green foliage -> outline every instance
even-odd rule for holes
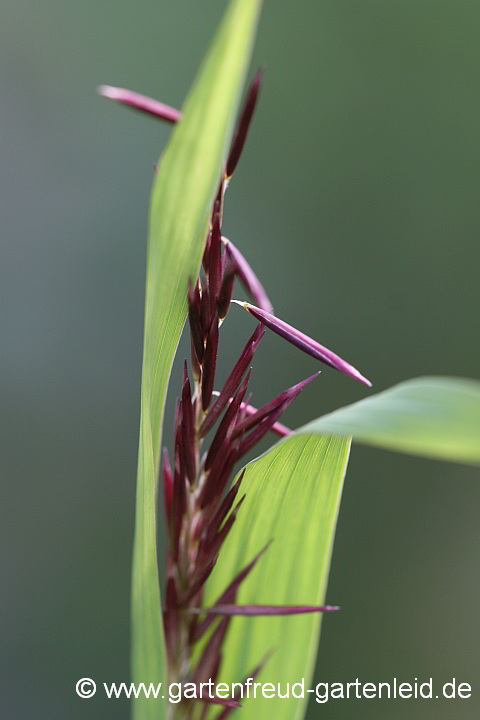
[[[350,444],[348,436],[372,445],[439,458],[470,462],[480,462],[480,384],[473,381],[443,378],[424,378],[403,383],[389,390],[322,417],[301,428],[296,435],[283,441],[248,466],[243,486],[247,493],[246,500],[209,583],[207,603],[214,603],[228,579],[235,575],[272,536],[276,540],[242,587],[239,603],[323,604],[338,510]],[[225,663],[221,678],[227,682],[240,681],[259,661],[268,647],[277,649],[262,676],[263,681],[281,682],[283,687],[305,677],[307,684],[311,676],[319,638],[320,618],[312,615],[292,618],[236,618],[228,638]],[[241,714],[244,719],[273,714],[278,719],[300,717],[299,700],[258,699],[246,704]]]
[[[428,377],[407,381],[381,393],[335,411],[308,424],[298,431],[302,433],[320,433],[352,436],[360,442],[380,447],[434,458],[471,463],[480,463],[480,383],[472,380],[452,378]]]
[[[239,603],[292,604],[323,604],[337,516],[350,444],[349,436],[366,443],[395,450],[444,459],[471,462],[480,462],[480,384],[473,381],[445,378],[424,378],[403,383],[389,390],[326,415],[301,428],[296,435],[283,441],[248,466],[242,487],[247,493],[246,500],[207,587],[207,604],[213,604],[227,582],[273,537],[275,541],[241,588]],[[311,677],[318,644],[321,618],[315,615],[286,618],[236,618],[228,637],[221,681],[239,682],[258,663],[269,648],[277,648],[261,677],[264,682],[281,682],[284,693],[286,684]],[[242,719],[274,715],[277,720],[301,716],[300,700],[268,699],[259,698],[246,703],[242,711]]]
[[[132,669],[134,682],[165,682],[164,644],[156,550],[156,491],[164,408],[171,366],[185,320],[187,307],[186,296],[189,276],[196,277],[199,270],[210,210],[223,169],[247,69],[261,0],[233,0],[184,107],[184,119],[176,126],[159,166],[152,193],[148,250],[143,366],[142,374],[140,439],[138,467],[132,590],[132,623],[133,629]],[[134,704],[135,720],[160,719],[165,708],[162,703],[139,698]]]
[[[280,443],[260,458],[248,465],[242,485],[246,498],[207,586],[206,604],[213,604],[228,583],[270,539],[274,541],[240,589],[238,604],[323,604],[324,600],[335,529],[350,446],[349,439],[340,438],[293,436]],[[270,649],[274,651],[260,677],[263,682],[281,683],[282,689],[304,677],[307,683],[314,669],[322,616],[318,614],[282,617],[235,618],[228,633],[220,681],[241,682]],[[277,720],[290,720],[301,715],[306,703],[302,700],[258,697],[246,702],[240,711],[242,720],[273,717]],[[331,623],[339,619],[329,617]]]

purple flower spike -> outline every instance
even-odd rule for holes
[[[227,581],[214,606],[205,608],[205,588],[239,513],[256,511],[243,504],[247,495],[241,491],[245,468],[230,488],[230,481],[236,462],[247,453],[271,430],[283,438],[293,432],[277,421],[300,392],[318,373],[289,388],[259,409],[252,406],[248,387],[253,357],[267,327],[306,353],[332,367],[369,385],[369,381],[350,365],[314,340],[276,317],[264,287],[241,251],[222,234],[225,192],[243,150],[258,98],[263,75],[262,69],[256,75],[246,96],[227,159],[212,206],[203,251],[202,264],[184,289],[187,296],[192,375],[190,379],[186,360],[180,397],[177,401],[173,431],[173,451],[170,463],[166,449],[159,479],[162,483],[168,534],[165,605],[163,616],[169,676],[192,681],[198,689],[206,679],[214,681],[221,673],[227,632],[234,616],[282,616],[338,610],[336,606],[254,604],[239,605],[238,593],[268,548],[269,543]],[[214,389],[220,328],[233,301],[241,306],[260,321],[219,392]],[[97,90],[105,97],[170,123],[181,121],[182,112],[146,96],[124,89],[103,85]],[[213,704],[220,705],[215,720],[227,720],[242,694],[238,691],[226,699],[210,694],[196,697],[200,704],[183,697],[184,717],[206,720]],[[253,304],[231,300],[237,277]],[[267,660],[268,655],[245,677],[244,684],[259,673]],[[193,647],[203,639],[202,648]]]
[[[226,237],[222,237],[227,252],[236,266],[238,274],[245,288],[262,310],[272,313],[273,307],[261,283],[251,267],[239,249]]]
[[[285,425],[279,422],[275,422],[269,430],[281,437],[286,437],[292,434],[293,431]],[[253,415],[257,413],[258,409],[250,404],[246,403],[242,403],[241,409],[246,411],[246,415]]]
[[[130,90],[106,85],[102,85],[97,88],[98,93],[102,96],[128,106],[136,110],[150,115],[173,124],[181,120],[183,116],[180,111],[159,101]]]
[[[262,67],[257,72],[247,95],[244,107],[239,120],[226,165],[225,174],[228,179],[231,177],[236,167],[245,143],[249,127],[253,116],[264,72]]]
[[[204,437],[212,428],[229,401],[230,397],[234,394],[247,368],[251,361],[260,341],[265,333],[264,326],[259,324],[245,346],[239,359],[235,365],[221,392],[213,406],[210,409],[200,429],[200,436]]]
[[[321,361],[337,370],[350,376],[371,387],[372,383],[366,378],[355,368],[328,349],[316,341],[285,322],[266,311],[254,306],[249,303],[232,300],[235,303],[243,307],[252,315],[270,329],[309,355]]]
[[[254,415],[258,412],[258,408],[250,404],[250,402],[252,395],[250,394],[247,399],[247,401],[241,403],[239,417],[239,423],[244,421],[247,416]],[[285,437],[291,435],[293,431],[285,425],[279,422],[277,422],[269,429],[274,433],[281,437]],[[217,397],[221,394],[217,391],[213,391],[213,395]],[[228,401],[231,402],[232,398]]]
[[[245,437],[241,440],[235,456],[235,462],[237,462],[240,458],[251,450],[271,429],[274,424],[287,408],[293,401],[294,397],[291,397],[273,410]]]
[[[255,413],[251,414],[244,420],[235,426],[233,437],[234,438],[258,424],[274,410],[288,401],[292,402],[298,395],[305,386],[318,377],[321,371],[318,372],[307,378],[301,382],[284,391],[268,403]]]

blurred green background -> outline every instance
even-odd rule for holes
[[[75,680],[88,675],[101,683],[128,680],[130,571],[139,408],[147,212],[154,165],[168,137],[169,128],[97,97],[94,87],[103,82],[132,88],[180,106],[225,6],[225,0],[85,0],[76,3],[57,0],[3,2],[0,25],[1,408],[1,693],[2,717],[58,720],[128,718],[128,703],[97,696],[87,702],[75,696]],[[265,86],[244,156],[227,196],[225,233],[237,242],[263,279],[278,314],[309,332],[360,368],[379,390],[422,373],[479,377],[478,287],[480,211],[480,5],[473,0],[268,0],[264,8],[253,63],[266,66]],[[316,676],[323,681],[457,680],[473,684],[471,700],[349,700],[309,706],[309,717],[375,719],[474,718],[480,710],[480,565],[480,486],[478,469],[417,459],[354,446],[335,543],[328,602],[341,604],[343,612],[325,618]],[[258,404],[316,369],[315,362],[268,335],[254,367],[253,388]],[[285,420],[294,426],[368,393],[361,385],[326,368],[319,380],[298,399]],[[224,377],[254,325],[246,313],[234,309],[223,333],[220,377]],[[177,360],[167,412],[169,418],[182,371]]]

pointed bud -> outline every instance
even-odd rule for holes
[[[284,403],[290,404],[298,395],[305,386],[320,375],[320,370],[318,372],[309,377],[281,393],[255,413],[250,415],[240,423],[236,425],[233,435],[234,438],[254,427],[257,425],[274,410],[282,404],[285,410],[287,406]]]
[[[236,167],[244,146],[248,131],[254,112],[264,72],[262,67],[257,72],[255,77],[248,92],[242,112],[240,117],[227,161],[225,172],[227,178],[231,177]]]
[[[127,89],[115,87],[107,85],[102,85],[97,88],[98,93],[102,96],[128,106],[132,108],[168,122],[174,124],[182,119],[182,112],[156,100],[133,91]]]
[[[226,246],[226,250],[235,265],[237,273],[246,290],[261,309],[271,313],[273,312],[273,308],[265,290],[251,267],[241,252],[229,239],[222,237],[222,240]]]
[[[201,316],[201,300],[198,280],[194,289],[191,280],[189,277],[188,297],[189,315],[189,321],[192,343],[198,363],[202,365],[204,354],[204,341]]]
[[[277,334],[304,352],[339,371],[352,377],[371,387],[371,382],[362,375],[351,365],[342,359],[334,353],[319,343],[290,325],[276,317],[270,313],[247,303],[236,301],[232,301],[241,306],[257,319]]]
[[[211,430],[223,410],[236,390],[247,368],[251,361],[260,341],[263,336],[265,331],[263,325],[259,324],[245,346],[239,359],[232,370],[230,375],[225,383],[221,392],[202,424],[200,431],[200,436],[203,437]]]
[[[219,336],[218,318],[215,310],[213,319],[208,333],[203,366],[202,387],[202,407],[205,412],[208,408],[212,395],[215,378],[217,353]]]

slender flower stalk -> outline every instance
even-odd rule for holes
[[[268,551],[269,543],[231,580],[213,607],[204,605],[204,589],[245,499],[241,492],[245,469],[230,486],[235,464],[270,431],[284,437],[292,432],[278,420],[302,390],[318,376],[318,372],[284,391],[258,409],[251,405],[248,391],[252,362],[267,327],[311,356],[370,385],[357,370],[323,346],[273,315],[272,305],[261,282],[239,249],[221,234],[225,191],[242,152],[258,98],[263,72],[259,70],[248,92],[214,203],[205,244],[201,272],[197,278],[191,278],[185,290],[191,339],[191,374],[185,360],[181,390],[174,417],[172,463],[165,448],[163,456],[163,484],[164,506],[168,536],[166,594],[164,620],[169,682],[191,682],[199,686],[210,679],[215,680],[221,671],[226,636],[234,616],[276,616],[339,610],[337,606],[301,605],[289,606],[256,604],[253,597],[248,604],[239,604],[237,597],[239,589]],[[221,388],[217,391],[217,356],[220,344],[220,330],[232,302],[242,305],[259,322]],[[104,96],[171,123],[181,120],[181,113],[159,102],[124,89],[103,86],[98,90]],[[200,718],[204,718],[209,703],[223,705],[217,720],[224,720],[239,704],[236,697],[223,699],[210,695],[195,701],[181,701],[186,714],[190,718],[200,702]],[[231,299],[237,277],[259,307]],[[248,675],[255,678],[267,660],[267,655]],[[207,638],[200,655],[193,650],[202,638]],[[170,706],[171,716],[175,715],[178,706]]]

